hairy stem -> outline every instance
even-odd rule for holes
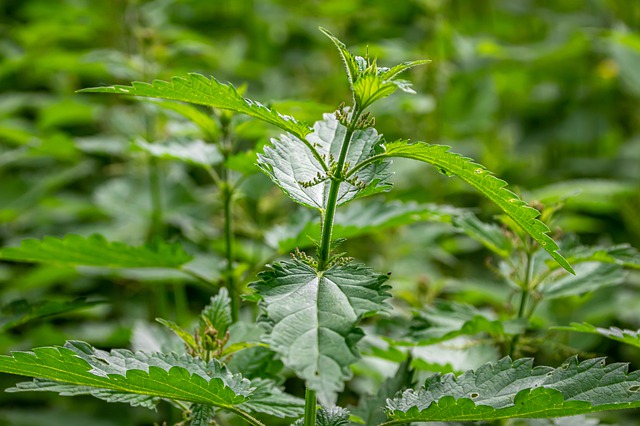
[[[308,388],[307,388],[305,394],[305,407],[304,422],[304,426],[316,426],[317,403],[316,392]]]
[[[526,256],[525,276],[524,277],[521,284],[522,292],[517,317],[519,320],[525,317],[526,306],[528,302],[530,295],[530,287],[532,274],[533,264],[533,258],[532,254],[530,250],[528,250]],[[519,339],[520,335],[515,335],[512,340],[510,345],[509,354],[512,358],[514,356]]]

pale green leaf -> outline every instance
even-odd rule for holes
[[[58,381],[68,384],[169,399],[227,407],[233,407],[247,400],[251,392],[250,382],[238,374],[233,375],[215,360],[208,363],[186,355],[133,353],[125,350],[115,350],[108,352],[97,350],[82,342],[68,342],[64,347],[43,347],[34,349],[30,352],[14,352],[9,356],[0,356],[0,372]]]
[[[304,413],[304,400],[300,398],[287,394],[280,389],[271,380],[255,379],[250,382],[253,389],[250,399],[239,405],[240,409],[253,413],[258,413],[265,414],[281,418],[287,417],[292,418],[298,417]]]
[[[640,407],[640,371],[627,373],[628,365],[619,363],[606,365],[603,358],[591,359],[579,363],[576,357],[571,358],[557,369],[541,366],[533,367],[533,359],[521,359],[514,361],[507,357],[456,377],[450,374],[442,376],[436,375],[429,378],[421,389],[406,391],[398,397],[388,401],[388,414],[394,424],[424,421],[465,421],[492,420],[506,418],[548,418],[574,415],[607,410]]]
[[[62,396],[69,396],[90,395],[108,402],[115,403],[126,403],[134,407],[139,406],[149,409],[155,410],[160,398],[152,396],[136,394],[125,392],[64,383],[51,380],[41,379],[37,378],[30,382],[24,382],[18,383],[15,387],[7,389],[6,392],[48,391],[55,392]]]
[[[261,281],[251,284],[263,300],[262,305],[266,313],[266,323],[271,329],[266,341],[274,351],[278,353],[285,365],[293,370],[306,381],[306,386],[316,391],[324,401],[332,401],[343,388],[343,382],[351,377],[350,365],[360,358],[355,344],[362,336],[362,331],[356,327],[360,319],[385,309],[384,301],[388,296],[384,283],[388,276],[377,274],[362,265],[336,265],[323,272],[318,272],[309,266],[297,260],[275,264],[267,271],[260,274]]]
[[[553,327],[553,329],[570,331],[593,334],[600,335],[613,340],[631,345],[640,348],[640,330],[635,330],[621,329],[617,327],[603,328],[595,326],[585,322],[586,323],[571,323],[570,326],[563,326]]]
[[[572,267],[559,252],[559,248],[555,241],[548,236],[549,228],[543,223],[537,219],[539,212],[525,203],[514,193],[506,189],[506,182],[496,177],[483,166],[466,157],[449,152],[449,147],[442,145],[433,145],[422,142],[410,143],[406,141],[396,141],[386,145],[386,152],[380,157],[400,157],[409,158],[425,162],[433,165],[448,175],[455,175],[474,187],[500,207],[509,217],[533,238],[566,270],[573,273]]]
[[[141,139],[134,141],[136,147],[156,158],[174,160],[201,167],[207,168],[219,164],[223,161],[223,157],[218,148],[212,144],[208,144],[201,140],[189,141],[190,142],[173,141],[166,143],[149,143]]]
[[[356,57],[349,52],[345,44],[342,42],[330,32],[327,29],[320,27],[320,31],[324,33],[334,44],[338,50],[342,58],[346,68],[347,75],[351,88],[353,88],[353,84],[363,70],[359,65]]]
[[[203,133],[207,140],[212,141],[216,141],[220,134],[220,129],[218,124],[212,115],[213,114],[207,114],[196,107],[192,105],[181,103],[168,101],[155,101],[154,103],[166,109],[171,110],[180,114],[195,124]]]
[[[550,299],[578,295],[597,290],[602,288],[621,284],[627,275],[620,265],[595,262],[586,262],[575,265],[575,275],[564,275],[554,280],[546,281],[541,284],[537,287],[537,291],[541,293],[545,299]]]
[[[218,294],[210,299],[210,303],[202,310],[201,316],[205,317],[218,332],[220,336],[224,336],[232,323],[233,323],[231,311],[231,301],[226,288],[222,287],[218,290]],[[201,327],[206,325],[201,323]]]
[[[208,78],[199,74],[191,73],[184,77],[174,77],[169,81],[156,80],[152,83],[134,82],[129,86],[120,85],[82,89],[78,92],[108,93],[174,100],[208,106],[220,109],[229,110],[256,118],[276,126],[300,138],[304,138],[310,131],[304,123],[300,123],[292,117],[281,114],[265,106],[258,102],[243,98],[231,84],[222,84],[214,78]]]
[[[328,174],[330,167],[331,159],[338,160],[347,130],[336,118],[334,114],[325,114],[323,120],[315,123],[313,132],[307,136],[307,140],[313,147],[315,153],[294,136],[284,134],[278,139],[273,139],[271,146],[265,147],[264,153],[258,156],[258,164],[268,176],[290,196],[293,200],[306,206],[322,210],[326,208],[331,179]],[[364,167],[354,175],[350,182],[341,182],[338,195],[337,204],[341,205],[359,196],[389,190],[390,186],[387,180],[390,176],[388,169],[389,161],[379,161]],[[345,167],[356,165],[373,155],[380,145],[381,137],[372,127],[353,132],[345,159]]]
[[[35,319],[47,317],[74,311],[85,308],[91,307],[104,302],[102,301],[88,301],[85,297],[72,300],[49,300],[33,303],[31,303],[23,299],[13,301],[5,305],[0,308],[0,331],[4,332]]]
[[[31,239],[22,240],[20,247],[8,247],[0,250],[0,259],[14,261],[40,263],[49,263],[78,266],[92,266],[118,268],[178,268],[190,261],[192,257],[184,252],[180,245],[162,243],[154,248],[147,246],[130,246],[117,242],[110,242],[100,235],[94,235],[86,237],[70,234],[62,238],[50,237],[45,237],[41,240]]]
[[[637,249],[627,244],[621,244],[608,247],[596,246],[592,247],[586,246],[580,246],[566,250],[567,261],[572,264],[576,264],[584,262],[595,262],[610,263],[633,269],[640,269],[640,254]],[[555,269],[553,265],[548,265],[551,269]]]
[[[160,318],[156,318],[156,321],[172,331],[175,335],[181,339],[183,343],[193,350],[197,350],[198,346],[194,336],[186,330],[181,327],[176,323],[172,321],[167,320]]]

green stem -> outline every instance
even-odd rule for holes
[[[530,287],[532,274],[533,264],[533,258],[532,254],[530,250],[528,250],[526,256],[525,275],[521,285],[522,291],[519,308],[518,310],[517,319],[521,319],[525,317],[526,306],[528,302],[530,295]],[[520,335],[515,335],[511,341],[509,352],[509,356],[513,357],[519,340]]]
[[[304,422],[304,426],[316,426],[317,403],[316,392],[308,388],[307,388],[305,394],[305,407]]]
[[[243,411],[233,407],[226,407],[228,410],[233,412],[253,426],[265,426],[264,423],[260,422],[260,421],[249,414]]]
[[[163,239],[163,220],[162,197],[162,193],[159,166],[156,158],[150,157],[149,159],[148,172],[149,186],[151,205],[152,209],[151,214],[151,223],[149,235],[149,240],[153,246]]]
[[[332,230],[334,222],[340,185],[345,178],[342,174],[345,161],[351,139],[355,130],[355,125],[360,115],[360,111],[356,110],[353,115],[347,128],[344,139],[342,143],[340,155],[336,164],[336,169],[335,176],[332,177],[328,196],[326,209],[323,213],[322,228],[322,234],[319,253],[318,271],[323,271],[327,266],[330,255]]]

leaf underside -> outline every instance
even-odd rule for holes
[[[429,378],[422,389],[406,391],[396,398],[388,401],[388,416],[395,421],[413,422],[424,421],[465,421],[492,420],[506,418],[544,418],[569,416],[607,410],[640,407],[640,371],[628,372],[628,365],[617,363],[606,365],[603,358],[592,359],[580,362],[573,356],[559,368],[543,367],[533,367],[533,359],[521,359],[514,361],[507,357],[495,363],[486,364],[475,371],[469,371],[457,377],[450,374],[442,376],[436,375]]]
[[[100,235],[93,235],[86,238],[78,235],[70,234],[62,238],[50,237],[45,237],[41,240],[31,239],[23,240],[20,246],[0,249],[0,259],[15,261],[41,263],[50,263],[75,266],[90,266],[120,268],[178,268],[192,260],[191,256],[185,253],[180,245],[162,243],[153,248],[146,246],[133,247],[119,242],[110,242]]]
[[[35,319],[56,315],[94,306],[105,302],[99,301],[88,301],[85,297],[72,300],[48,300],[35,303],[31,303],[23,299],[17,300],[0,307],[0,332],[4,332],[10,329],[21,325]]]
[[[320,157],[319,159],[305,143],[291,135],[283,135],[278,139],[272,139],[272,145],[265,147],[264,153],[258,156],[258,164],[269,177],[286,193],[295,201],[306,206],[322,210],[326,208],[331,180],[326,172],[331,168],[330,158],[337,162],[347,130],[332,114],[324,114],[324,119],[315,123],[313,132],[307,136],[307,143],[311,145]],[[343,204],[359,196],[390,190],[388,161],[381,161],[370,165],[359,171],[351,182],[341,181],[336,205]],[[353,166],[372,156],[379,147],[382,137],[372,128],[356,130],[351,138],[344,163]],[[360,183],[360,187],[353,183]]]
[[[537,219],[539,212],[535,209],[529,206],[514,193],[506,189],[507,183],[495,176],[484,167],[470,159],[454,153],[449,152],[449,147],[442,145],[433,145],[422,142],[409,143],[408,141],[396,141],[385,145],[386,149],[384,156],[410,158],[431,164],[448,174],[457,176],[474,187],[500,207],[509,217],[533,238],[549,253],[554,260],[570,273],[574,273],[572,267],[560,253],[557,243],[547,235],[550,231],[546,225]]]
[[[143,140],[135,140],[135,146],[153,157],[163,159],[174,160],[201,167],[206,168],[219,164],[223,161],[223,157],[216,145],[208,144],[201,140],[186,142],[176,141],[168,143],[149,143]]]
[[[306,124],[299,122],[292,117],[277,112],[257,102],[242,97],[233,85],[220,83],[214,78],[209,78],[196,73],[191,73],[184,77],[174,77],[169,81],[156,80],[152,83],[134,82],[130,86],[120,85],[82,89],[78,92],[107,93],[147,97],[180,101],[203,105],[221,109],[229,110],[262,120],[301,138],[308,134],[310,130]]]
[[[325,401],[333,401],[337,393],[343,389],[343,382],[351,377],[350,365],[360,358],[355,344],[362,336],[362,331],[356,327],[361,318],[385,309],[384,301],[388,296],[384,283],[388,276],[377,274],[362,265],[336,265],[320,274],[309,266],[297,260],[275,264],[267,271],[260,274],[261,281],[251,284],[263,300],[262,304],[266,314],[265,325],[271,330],[266,340],[272,349],[279,354],[284,364],[306,381],[307,387],[317,391],[319,397]]]

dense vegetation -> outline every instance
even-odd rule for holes
[[[631,372],[640,369],[640,257],[635,247],[640,247],[640,3],[617,1],[446,2],[442,1],[360,2],[349,0],[291,4],[283,1],[61,1],[54,9],[48,1],[29,0],[1,5],[0,212],[1,352],[37,350],[0,358],[0,370],[39,378],[32,382],[4,374],[0,422],[13,425],[72,424],[111,425],[166,424],[248,424],[290,425],[306,411],[305,424],[326,425],[481,420],[498,424],[633,424],[633,410],[600,412],[640,405],[640,379],[618,362],[629,362]],[[316,325],[293,308],[306,303],[319,321],[318,329],[333,330],[338,337],[305,341]],[[515,417],[550,417],[597,412],[568,420],[494,420]],[[139,98],[75,92],[86,87],[107,87],[90,91],[143,96]],[[108,410],[106,401],[121,401],[117,410]],[[180,384],[171,392],[157,383]],[[316,397],[324,408],[314,415]]]

